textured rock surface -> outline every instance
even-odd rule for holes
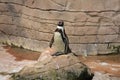
[[[107,74],[103,74],[98,72],[96,72],[95,71],[94,76],[92,80],[120,80],[120,77],[112,77]]]
[[[12,47],[12,48],[9,46],[1,45],[0,43],[0,80],[10,80],[11,74],[18,72],[23,69],[25,65],[33,64],[37,62],[36,59],[37,61],[39,54],[40,56],[39,60],[39,61],[43,62],[40,64],[46,63],[50,61],[51,58],[52,60],[52,56],[48,55],[49,52],[52,52],[52,50],[48,49],[43,53],[42,52],[41,56],[40,53],[26,50],[20,48]],[[119,64],[120,60],[120,55],[111,55],[107,56],[106,55],[102,56],[90,56],[86,57],[80,56],[78,57],[80,61],[81,62],[85,64],[91,68],[92,72],[96,72],[93,74],[95,74],[93,78],[93,80],[120,80],[120,62]],[[72,75],[75,76],[77,75]],[[38,63],[37,65],[39,65]],[[53,72],[55,72],[54,70]],[[56,73],[55,75],[57,75]]]
[[[71,0],[21,0],[0,0],[0,42],[2,42],[7,43],[11,45],[11,43],[17,46],[22,46],[25,48],[37,51],[42,51],[47,47],[52,35],[54,30],[56,27],[56,23],[61,19],[65,21],[65,24],[66,32],[68,35],[70,42],[70,47],[72,48],[73,52],[77,53],[78,55],[83,54],[89,54],[93,55],[107,53],[111,52],[111,49],[108,49],[109,45],[120,45],[120,0],[105,0],[107,1],[101,0],[75,0],[77,1]]]
[[[46,80],[80,80],[78,79],[83,80],[91,80],[93,76],[93,75],[88,67],[82,63],[80,61],[78,58],[72,55],[60,55],[62,56],[55,57],[49,56],[45,58],[47,59],[44,59],[44,61],[40,59],[39,60],[37,63],[29,65],[23,68],[20,72],[13,74],[12,78],[10,79],[17,80],[15,79],[20,80],[31,80],[35,79]],[[51,54],[47,54],[45,55],[49,55]]]

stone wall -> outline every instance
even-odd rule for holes
[[[66,32],[69,38],[70,44],[71,49],[79,55],[80,54],[93,54],[91,55],[98,54],[102,54],[111,52],[111,49],[109,49],[110,45],[120,45],[120,0],[0,0],[0,42],[10,44],[8,45],[13,45],[37,51],[43,51],[48,45],[51,38],[56,27],[56,23],[60,20],[64,20]]]

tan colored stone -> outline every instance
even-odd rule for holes
[[[88,20],[86,21],[93,23],[98,23],[100,18],[99,16],[97,17],[92,17],[88,18]],[[94,16],[94,15],[93,14],[93,16]]]
[[[100,19],[100,26],[115,26],[114,21],[110,18],[104,18],[104,17]]]
[[[54,9],[63,10],[65,8],[63,7],[62,6],[55,3],[51,0],[47,1],[42,0],[30,1],[30,0],[25,2],[27,3],[24,5],[32,6],[34,8],[46,9],[44,10],[49,9]]]
[[[98,53],[98,48],[97,44],[70,44],[70,48],[71,47],[73,52],[77,55],[81,55],[85,56],[90,55],[97,55]]]
[[[115,1],[111,0],[107,0],[103,3],[106,3],[104,5],[104,9],[107,10],[119,10],[119,6],[116,5],[119,5],[120,1],[118,0],[113,0]]]
[[[80,50],[83,50],[84,50],[82,46],[82,49],[81,49],[80,45],[81,47],[81,44],[70,44],[70,47],[72,51],[73,52],[77,55],[82,55],[84,53]]]
[[[69,7],[68,9],[70,10],[74,10],[85,11],[93,11],[100,10],[104,9],[103,4],[102,5],[101,1],[96,0],[92,1],[90,0],[86,1],[82,0],[78,0],[76,1],[72,0],[68,3]],[[97,4],[97,6],[95,5],[93,4]],[[77,3],[79,4],[76,4]]]
[[[74,35],[85,35],[85,30],[88,28],[82,27],[76,27],[74,30]]]
[[[9,41],[8,36],[0,31],[0,43],[4,43],[8,42],[9,44]]]
[[[115,14],[113,18],[115,25],[119,27],[120,25],[120,14],[118,12],[116,15]]]
[[[49,43],[45,41],[40,41],[27,38],[22,37],[10,36],[9,38],[8,36],[8,41],[5,41],[11,45],[12,44],[14,44],[16,46],[26,48],[24,49],[29,49],[35,51],[39,51],[39,52],[43,51],[47,46],[48,48]]]
[[[86,26],[84,27],[78,27],[74,28],[74,34],[72,35],[86,35],[86,34],[90,35],[97,34],[97,27],[94,27],[90,26],[92,27]]]
[[[108,45],[109,44],[98,44],[98,54],[106,54],[111,53],[111,51]]]
[[[119,36],[117,35],[99,35],[97,36],[98,42],[102,43],[106,43],[107,42],[108,43],[114,41],[114,39],[115,39]]]
[[[112,11],[110,12],[105,12],[99,13],[99,16],[105,17],[110,19],[110,18],[114,16],[116,12]]]
[[[50,11],[52,12],[38,10],[36,9],[31,9],[27,7],[23,7],[22,13],[23,11],[24,14],[28,14],[31,16],[35,16],[40,18],[47,19],[51,19],[49,20],[53,19],[54,21],[54,19],[59,20],[62,19],[68,21],[75,22],[84,21],[90,16],[88,16],[84,13],[78,13],[66,12],[62,12],[58,11],[54,12]],[[29,12],[30,12],[31,13],[29,13]],[[38,16],[36,16],[36,15],[37,15]],[[56,18],[57,16],[57,19]]]
[[[118,46],[120,41],[119,38],[119,34],[120,30],[119,29],[120,20],[119,9],[119,0],[105,0],[107,1],[101,0],[86,0],[88,1],[82,0],[75,0],[77,1],[71,0],[47,0],[49,1],[41,0],[13,0],[0,0],[0,29],[2,33],[0,33],[0,38],[1,42],[6,42],[9,44],[14,44],[18,46],[22,45],[25,48],[37,51],[44,50],[45,47],[48,47],[49,42],[51,39],[55,29],[56,29],[57,23],[59,20],[63,20],[65,23],[65,27],[66,33],[69,38],[69,42],[74,46],[71,46],[72,49],[79,54],[80,53],[96,53],[98,52],[95,45],[103,43],[118,43]],[[101,51],[105,51],[102,47]]]
[[[5,24],[9,23],[7,24],[12,24],[12,17],[11,16],[1,15],[0,16],[0,23],[7,23]]]
[[[0,26],[0,30],[7,34],[12,35],[16,35],[16,28],[18,28],[14,25],[2,24]]]
[[[25,0],[19,0],[21,1],[15,0],[1,0],[1,2],[6,2],[15,3],[24,4]]]
[[[24,27],[32,29],[38,31],[47,32],[51,32],[51,33],[55,30],[56,26],[52,24],[46,24],[46,22],[41,22],[37,21],[39,22],[35,21],[29,20],[29,18],[27,19],[22,19],[20,23],[22,28],[22,25]],[[29,24],[26,24],[27,23]]]
[[[71,26],[65,26],[65,28],[66,34],[70,35],[74,35],[75,33],[75,29],[74,31],[75,28]]]
[[[97,42],[96,37],[97,36],[81,36],[80,39],[80,43],[96,43]]]
[[[88,1],[83,0],[79,0],[73,1],[75,0],[71,0],[68,2],[68,6],[67,9],[72,10],[86,11],[98,11],[111,10],[118,10],[119,8],[120,7],[115,5],[119,5],[119,0],[114,0],[116,1],[110,0],[106,0],[105,2],[101,0],[86,0]],[[111,5],[110,4],[112,4],[112,8]],[[77,3],[77,4],[76,5],[76,3]],[[105,3],[105,4],[104,5],[104,3]],[[97,4],[97,5],[96,6],[96,4]]]
[[[78,36],[69,36],[69,42],[73,44],[77,44],[78,43],[79,45],[80,41],[80,37]]]
[[[4,11],[8,10],[5,4],[1,3],[0,4],[0,10],[1,12]]]
[[[105,27],[107,26],[102,27],[102,25],[99,29],[98,34],[105,34],[103,35],[107,34],[111,35],[109,34],[115,34],[119,33],[119,28],[115,26],[111,26]]]
[[[39,40],[42,40],[49,41],[49,39],[53,36],[51,34],[47,33],[45,33],[41,32],[28,29],[26,29],[22,32],[24,32],[24,36],[28,38]],[[43,35],[44,35],[44,36],[43,37]]]

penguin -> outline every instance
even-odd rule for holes
[[[54,48],[57,52],[52,55],[53,56],[58,56],[59,55],[71,53],[71,50],[69,46],[69,40],[65,32],[64,23],[63,21],[59,21],[57,25],[57,27],[55,31],[54,32],[53,36],[49,45],[50,48]]]

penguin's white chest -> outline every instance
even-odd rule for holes
[[[64,52],[65,46],[64,42],[63,42],[61,34],[59,32],[55,32],[54,35],[54,41],[53,46],[56,50],[56,51],[60,52]]]

